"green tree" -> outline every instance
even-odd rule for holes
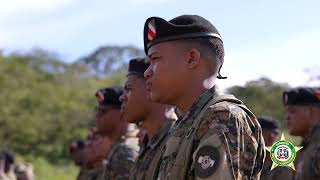
[[[6,146],[23,155],[28,154],[45,157],[52,161],[56,161],[66,158],[67,154],[67,145],[73,140],[84,136],[89,125],[93,118],[93,109],[95,102],[93,94],[100,84],[98,80],[91,76],[86,76],[86,71],[84,66],[76,65],[68,65],[59,61],[49,54],[46,56],[44,52],[37,51],[33,51],[27,54],[19,54],[15,53],[5,57],[1,56],[0,67],[0,83],[1,91],[0,104],[2,108],[0,108],[0,141],[2,146]]]
[[[99,77],[105,77],[112,76],[115,72],[119,74],[120,71],[125,72],[127,68],[128,61],[133,58],[141,57],[145,56],[143,51],[142,50],[132,46],[103,46],[98,48],[88,55],[85,56],[76,61],[76,64],[85,64],[89,66],[91,68],[95,75]]]
[[[284,120],[284,108],[282,102],[282,92],[289,87],[287,84],[282,84],[274,82],[266,78],[262,78],[257,80],[247,82],[244,86],[234,86],[227,89],[227,93],[234,94],[238,98],[243,101],[250,110],[252,110],[255,115],[260,116],[264,115],[273,117],[278,120],[283,128],[287,126]]]

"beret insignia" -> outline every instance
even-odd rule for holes
[[[99,91],[96,93],[96,97],[99,103],[102,103],[104,100],[104,95],[100,92],[102,91]]]
[[[156,36],[156,29],[155,22],[156,21],[152,20],[148,23],[148,37],[149,41],[153,40]]]

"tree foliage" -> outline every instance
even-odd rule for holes
[[[270,116],[278,120],[283,128],[285,127],[284,116],[284,108],[282,102],[282,94],[284,90],[288,88],[288,84],[280,84],[272,81],[266,78],[262,78],[257,80],[247,82],[244,86],[234,86],[227,89],[228,93],[233,94],[244,102],[249,109],[253,111],[256,116]]]
[[[55,163],[67,159],[68,153],[67,148],[69,143],[74,140],[85,137],[88,128],[94,124],[94,111],[95,101],[94,94],[97,89],[108,86],[123,84],[129,59],[143,56],[143,51],[134,47],[128,46],[124,47],[110,46],[105,46],[97,49],[88,55],[80,58],[74,63],[70,64],[64,63],[62,58],[57,54],[39,49],[35,49],[26,53],[12,53],[5,56],[0,50],[0,147],[7,147],[24,156],[40,157]],[[284,112],[281,100],[282,91],[288,87],[288,85],[277,83],[265,78],[249,82],[243,86],[236,86],[230,87],[227,91],[241,99],[256,115],[268,115],[280,120],[281,124],[284,125],[283,117]]]
[[[128,60],[123,58],[136,54],[139,50],[132,47],[104,47],[103,49],[95,51],[91,56],[72,64],[65,64],[57,54],[38,49],[25,53],[12,53],[6,56],[0,53],[0,147],[7,147],[22,155],[28,155],[44,157],[53,162],[64,160],[68,155],[68,144],[75,139],[83,138],[86,134],[88,128],[94,124],[94,107],[96,102],[94,96],[96,90],[103,87],[122,84],[125,78],[125,70],[122,66],[126,64]],[[99,64],[103,58],[104,71],[100,71],[102,68],[91,68],[95,65]],[[103,77],[97,74],[106,73]]]

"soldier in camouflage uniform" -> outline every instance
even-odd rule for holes
[[[286,116],[288,128],[290,134],[295,136],[299,136],[303,138],[302,149],[297,152],[296,167],[296,172],[293,180],[319,180],[320,178],[320,114],[320,88],[296,88],[283,92],[283,102],[285,106],[286,112]]]
[[[260,126],[254,114],[232,95],[224,95],[218,92],[215,87],[216,78],[224,78],[219,74],[224,58],[224,52],[222,39],[216,28],[208,21],[202,17],[194,15],[183,15],[168,21],[158,17],[151,17],[146,20],[144,28],[144,45],[145,51],[149,58],[150,65],[145,72],[147,86],[150,91],[151,100],[159,103],[176,105],[184,117],[178,120],[170,131],[163,154],[159,172],[158,179],[173,179],[177,180],[188,179],[259,179],[261,170],[265,155],[264,143]]]
[[[142,58],[139,58],[130,60],[127,77],[127,81],[125,82],[124,91],[120,98],[122,102],[122,109],[126,120],[131,123],[142,124],[141,128],[145,130],[147,134],[142,141],[140,145],[140,149],[138,158],[131,172],[131,180],[141,180],[145,179],[148,180],[155,179],[159,169],[158,169],[161,161],[162,149],[165,144],[165,138],[172,124],[173,120],[166,116],[169,106],[151,102],[148,98],[149,93],[147,90],[143,74],[149,65],[146,59]]]
[[[88,138],[85,142],[83,141],[79,141],[75,142],[70,145],[70,154],[76,165],[80,167],[80,171],[77,177],[77,180],[96,180],[102,173],[103,164],[102,163],[105,157],[109,144],[109,140],[103,138],[96,135],[91,135],[92,133],[90,130]]]
[[[99,135],[94,132],[93,131],[88,139],[87,139],[85,148],[84,149],[83,156],[84,164],[86,165],[84,169],[84,179],[97,180],[102,178],[103,174],[103,164],[106,154],[110,148],[111,144],[110,143],[109,137],[106,137],[108,136],[103,137]]]
[[[272,170],[271,169],[272,163],[273,163],[270,157],[270,153],[268,152],[267,151],[266,156],[266,157],[261,174],[261,180],[291,180],[293,176],[294,172],[291,168],[279,166]],[[277,140],[279,140],[279,126],[276,121],[273,118],[265,116],[261,116],[263,117],[258,117],[258,121],[261,125],[262,131],[266,146],[271,147],[273,143]]]
[[[109,140],[110,145],[110,149],[107,151],[107,155],[104,164],[102,179],[107,180],[120,180],[129,179],[130,175],[130,171],[138,155],[138,142],[137,138],[133,140],[132,137],[128,137],[127,134],[128,124],[122,115],[120,111],[121,107],[121,103],[119,100],[119,98],[122,93],[122,89],[118,87],[108,88],[102,89],[96,92],[98,103],[96,114],[97,133],[103,136],[107,136]]]
[[[34,176],[33,167],[31,163],[23,163],[25,164],[20,164],[15,167],[15,173],[17,177],[17,180],[34,180]]]

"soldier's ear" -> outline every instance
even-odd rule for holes
[[[194,49],[190,49],[187,53],[187,66],[189,69],[193,69],[199,66],[200,62],[200,53],[197,49],[193,48]]]
[[[310,110],[309,109],[309,114],[310,118],[314,119],[315,122],[314,123],[316,124],[320,124],[320,121],[318,117],[320,116],[320,108],[318,107],[313,107],[309,108]],[[314,118],[315,117],[317,118]]]

